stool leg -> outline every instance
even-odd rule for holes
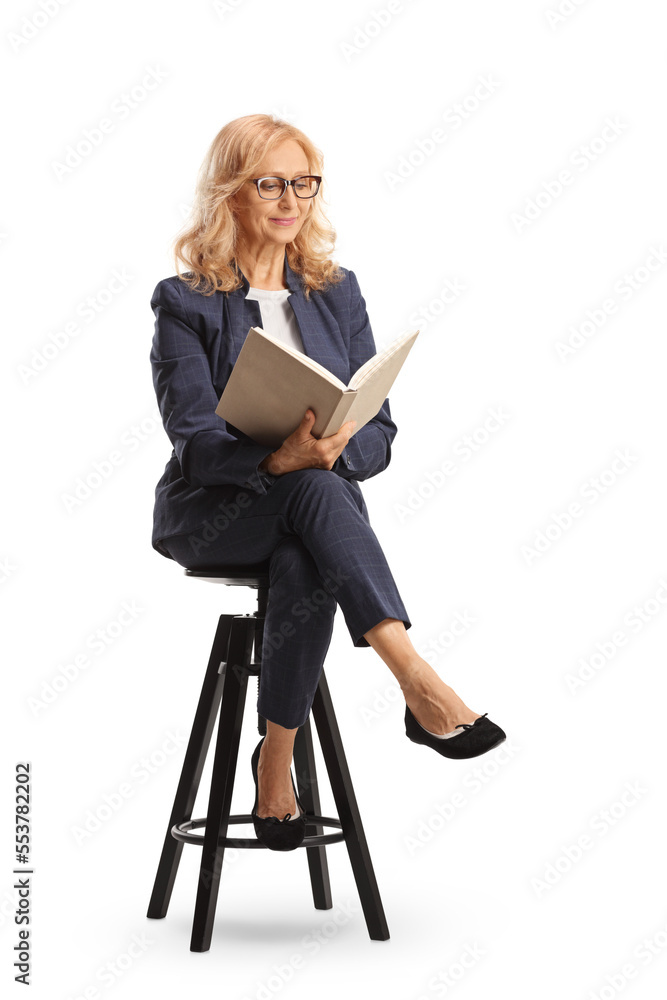
[[[210,947],[224,853],[224,843],[227,833],[240,738],[255,623],[253,617],[236,615],[233,622],[229,644],[229,653],[224,672],[224,681],[205,830],[190,950],[197,952],[207,951]]]
[[[308,718],[305,723],[297,730],[294,746],[294,760],[297,789],[301,801],[307,812],[316,815],[321,815],[319,793],[316,774],[316,767],[310,722]],[[318,909],[332,909],[332,899],[325,845],[306,848],[314,905]],[[306,826],[306,836],[321,835],[324,831],[322,824],[313,823]]]
[[[164,918],[167,912],[184,844],[172,837],[171,830],[175,824],[191,819],[193,809],[222,693],[221,663],[227,658],[233,615],[221,615],[219,620],[190,736],[171,814],[166,833],[147,914],[149,918]]]
[[[264,627],[264,617],[257,616],[254,645],[255,655],[255,661],[260,667],[260,672],[257,673],[257,700],[259,696],[261,677],[261,657]],[[267,736],[267,720],[258,713],[257,720],[258,718],[257,728],[260,736]]]
[[[312,705],[312,710],[342,828],[370,938],[374,940],[387,940],[390,936],[372,864],[332,703],[323,669]]]

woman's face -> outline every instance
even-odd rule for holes
[[[312,199],[297,198],[291,184],[280,199],[268,200],[261,198],[254,183],[248,181],[231,200],[238,222],[241,236],[246,244],[253,246],[269,244],[286,245],[295,239],[311,209]],[[285,140],[266,155],[255,172],[255,177],[276,176],[290,180],[302,175],[308,175],[310,171],[306,156],[301,146],[295,140]]]

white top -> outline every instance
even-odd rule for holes
[[[290,289],[267,290],[250,287],[246,298],[259,301],[262,320],[262,329],[269,334],[281,340],[291,347],[305,354],[304,347],[294,312],[287,300],[291,293]]]

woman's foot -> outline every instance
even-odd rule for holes
[[[398,681],[409,709],[418,723],[431,733],[441,735],[454,731],[458,734],[466,730],[456,730],[456,726],[463,723],[472,724],[480,715],[468,708],[451,687],[445,684],[436,672],[416,651],[409,638],[403,621],[387,618],[365,633],[364,637],[385,662]]]
[[[298,811],[298,816],[292,816],[289,811],[285,812],[283,805],[278,805],[275,811],[286,814],[281,816],[271,815],[262,817],[258,815],[259,801],[259,779],[258,774],[260,754],[264,746],[266,737],[262,737],[254,750],[251,760],[251,766],[255,788],[255,799],[251,813],[253,825],[258,842],[263,846],[273,851],[291,851],[302,845],[305,835],[307,818],[297,799],[295,806]],[[292,793],[296,798],[296,789]]]
[[[257,771],[258,775],[258,799],[257,816],[262,819],[273,815],[282,821],[288,812],[291,817],[299,816],[299,811],[295,799],[290,771],[292,755],[287,743],[277,747],[271,743],[268,732],[260,751]]]
[[[398,619],[386,618],[364,634],[364,638],[378,653],[397,679],[406,701],[405,720],[406,734],[412,742],[429,746],[443,756],[458,759],[477,756],[488,751],[506,739],[504,731],[492,721],[467,707],[462,700],[415,650],[407,634],[404,622]],[[466,724],[467,729],[457,728]]]
[[[443,681],[432,667],[423,658],[417,658],[411,671],[400,685],[408,707],[419,724],[430,733],[441,735],[453,732],[462,733],[466,730],[456,729],[457,725],[464,723],[473,723],[480,715],[467,707],[460,697]]]

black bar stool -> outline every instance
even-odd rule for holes
[[[203,848],[190,947],[190,951],[206,952],[210,947],[225,847],[265,848],[256,838],[227,837],[229,824],[252,823],[252,814],[230,815],[248,676],[260,674],[263,627],[269,589],[269,562],[251,565],[225,565],[186,571],[186,575],[230,586],[245,586],[257,589],[258,609],[251,615],[220,615],[168,826],[147,914],[149,918],[165,918],[185,842]],[[322,670],[312,710],[339,818],[321,816],[313,745],[309,718],[297,731],[293,749],[297,791],[309,819],[302,847],[306,848],[314,903],[316,909],[331,909],[332,901],[325,845],[345,840],[370,938],[374,940],[388,940],[390,936],[325,675]],[[203,820],[191,818],[218,711],[219,718],[207,815]],[[266,720],[258,715],[258,732],[266,735]],[[325,834],[322,827],[337,827],[337,832]],[[204,827],[204,833],[193,832]]]

